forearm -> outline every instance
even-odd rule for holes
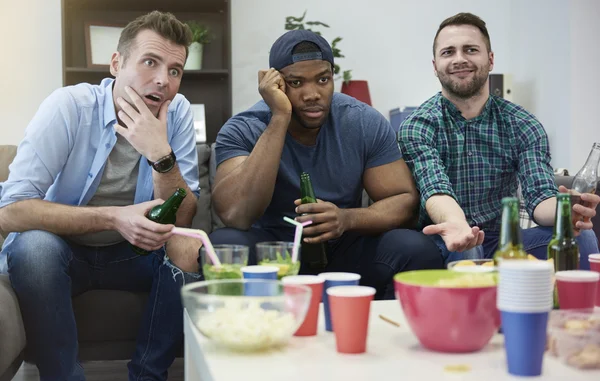
[[[465,214],[460,206],[453,197],[443,194],[436,194],[427,199],[426,204],[426,210],[430,218],[434,224],[438,224],[446,222],[457,221],[466,221]]]
[[[0,209],[0,229],[5,232],[21,232],[31,230],[44,230],[59,235],[76,235],[97,232],[107,230],[114,230],[114,207],[83,207],[64,205],[36,199],[17,201]]]
[[[554,226],[554,221],[556,209],[556,197],[551,197],[544,200],[538,204],[534,210],[533,217],[536,223],[541,226]]]
[[[176,189],[183,188],[186,192],[186,196],[184,199],[177,212],[176,221],[176,226],[191,226],[192,220],[196,212],[196,198],[195,196],[183,178],[177,164],[169,171],[165,173],[160,173],[153,170],[153,175],[154,195],[155,199],[159,198],[165,200],[165,201],[175,193]]]
[[[377,201],[367,208],[362,208],[344,209],[348,223],[347,231],[355,231],[366,235],[383,233],[383,232],[402,227],[409,228],[414,226],[418,203],[418,196],[408,193],[403,194],[390,197]]]
[[[217,211],[224,223],[228,226],[242,229],[246,229],[263,214],[271,201],[275,185],[290,117],[274,117],[257,142],[250,155],[238,166],[218,181],[213,191],[213,199]]]

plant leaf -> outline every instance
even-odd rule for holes
[[[305,23],[308,25],[310,25],[321,26],[329,28],[329,25],[326,24],[319,21],[310,21]]]

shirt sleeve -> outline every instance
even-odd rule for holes
[[[26,129],[24,138],[19,145],[15,158],[9,167],[9,178],[0,185],[0,207],[6,206],[17,201],[28,199],[44,199],[48,190],[62,170],[67,160],[75,139],[72,132],[78,121],[79,116],[77,106],[71,94],[63,88],[55,91],[44,100]]]
[[[363,141],[366,146],[367,151],[365,169],[371,168],[387,164],[398,160],[402,158],[402,154],[398,145],[392,128],[390,124],[383,115],[371,107],[367,107],[363,114],[363,123],[367,124],[363,130]]]
[[[436,194],[445,194],[457,199],[449,179],[446,173],[446,169],[441,159],[434,140],[436,127],[426,114],[413,114],[403,122],[399,129],[398,138],[398,143],[403,154],[403,156],[413,175],[420,193],[422,210],[424,210],[426,202],[430,197]]]
[[[547,135],[542,125],[533,117],[519,121],[520,127],[515,141],[519,142],[518,156],[518,176],[526,209],[532,219],[534,210],[540,203],[546,199],[556,196],[558,191],[555,182],[551,161],[550,149]]]
[[[175,131],[170,142],[171,147],[175,155],[179,169],[184,180],[192,192],[198,197],[200,192],[199,181],[198,157],[194,124],[193,113],[191,109],[189,101],[184,99],[177,107],[174,122]]]
[[[229,159],[241,156],[249,156],[253,149],[254,143],[249,137],[251,133],[247,120],[236,116],[227,121],[218,133],[215,146],[216,162],[217,166]],[[253,123],[260,123],[264,125],[263,122],[257,120]]]

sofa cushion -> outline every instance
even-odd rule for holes
[[[141,319],[148,297],[148,293],[137,293],[124,291],[102,290],[91,290],[73,298],[73,307],[77,324],[78,338],[80,345],[80,357],[82,361],[90,359],[116,360],[130,358],[134,350],[135,342],[139,329]]]
[[[211,150],[209,144],[197,144],[199,172],[200,194],[197,203],[197,208],[196,213],[192,222],[192,227],[196,229],[201,229],[209,233],[212,231],[211,195],[211,188],[209,178],[209,163],[211,154]]]
[[[7,275],[0,275],[0,375],[14,363],[20,356],[25,347],[26,341],[24,328],[17,298],[13,290]]]
[[[17,146],[13,145],[0,145],[0,182],[4,182],[8,178],[9,170],[9,166],[12,162],[16,154]]]

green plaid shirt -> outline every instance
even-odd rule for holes
[[[501,198],[509,196],[516,196],[518,184],[522,184],[522,193],[526,209],[530,216],[541,201],[556,195],[557,190],[551,165],[548,139],[544,129],[537,119],[521,107],[496,96],[490,96],[481,114],[474,119],[466,120],[452,103],[438,93],[418,108],[402,123],[398,135],[398,140],[403,156],[414,176],[421,195],[421,207],[419,221],[421,227],[432,223],[425,210],[425,202],[434,194],[446,194],[452,196],[462,208],[470,225],[493,231],[499,231],[501,223]]]

